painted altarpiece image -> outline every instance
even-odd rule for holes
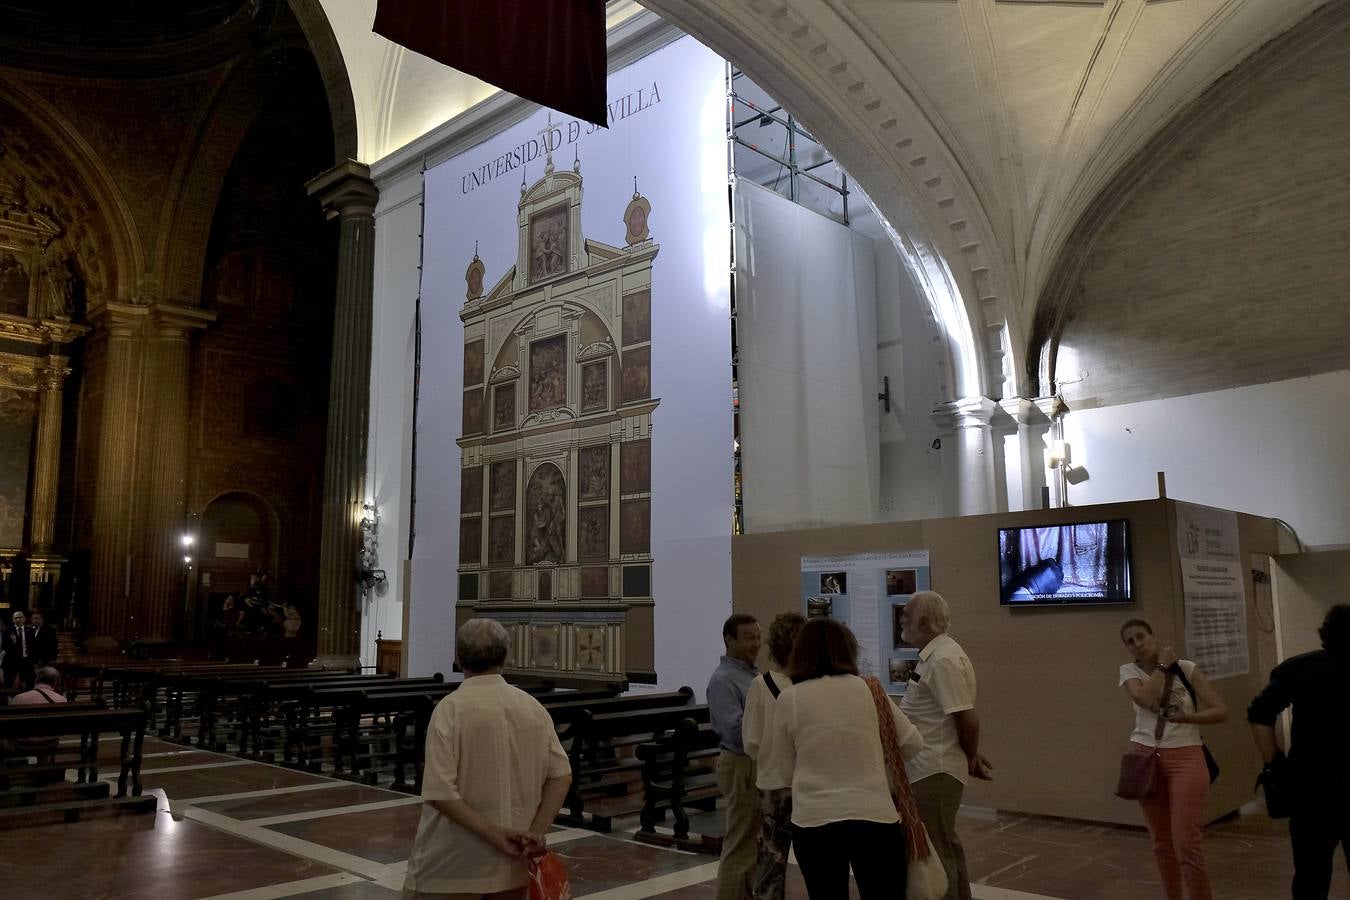
[[[556,171],[550,154],[541,180],[523,185],[517,209],[516,264],[484,292],[486,269],[476,250],[466,272],[466,301],[461,311],[465,345],[461,499],[458,620],[482,615],[502,621],[513,638],[507,670],[565,679],[653,681],[650,439],[653,414],[661,401],[651,395],[651,316],[653,263],[660,249],[649,234],[650,201],[635,190],[627,209],[614,209],[614,222],[623,226],[622,248],[584,237],[581,226],[582,180],[579,163],[569,171]]]

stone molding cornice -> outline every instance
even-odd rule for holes
[[[1205,134],[1243,98],[1250,87],[1277,72],[1327,40],[1344,39],[1344,29],[1350,22],[1350,3],[1328,3],[1264,46],[1203,92],[1154,135],[1122,166],[1077,218],[1066,241],[1062,244],[1037,297],[1031,319],[1025,378],[1042,393],[1053,393],[1055,386],[1055,360],[1069,311],[1077,296],[1083,272],[1099,237],[1106,231],[1116,216],[1151,183],[1151,179],[1197,138]]]
[[[306,189],[309,196],[317,198],[329,219],[339,217],[373,217],[380,193],[371,179],[370,167],[349,158],[307,182]]]
[[[933,411],[931,415],[934,422],[945,431],[967,428],[989,428],[995,415],[1001,408],[999,403],[985,396],[963,398],[940,404]]]

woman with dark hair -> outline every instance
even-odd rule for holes
[[[1149,623],[1133,618],[1122,625],[1119,636],[1135,660],[1120,666],[1119,682],[1133,702],[1135,725],[1131,738],[1139,750],[1156,749],[1159,755],[1157,773],[1160,784],[1152,795],[1139,801],[1146,819],[1167,900],[1212,900],[1202,843],[1204,809],[1210,780],[1199,725],[1223,722],[1229,713],[1221,698],[1192,661],[1180,659],[1172,646],[1160,648]]]
[[[895,897],[898,884],[902,893],[910,851],[927,853],[918,819],[901,765],[898,786],[888,776],[886,740],[895,756],[910,758],[922,749],[923,738],[895,704],[858,676],[856,639],[846,627],[834,619],[820,618],[807,621],[797,638],[788,665],[793,684],[778,697],[774,717],[772,764],[792,792],[792,840],[810,900],[840,900],[849,896],[848,873],[851,865],[861,900]],[[883,733],[879,713],[889,713],[888,732]],[[897,801],[907,810],[904,822],[897,810]]]

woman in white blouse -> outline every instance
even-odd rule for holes
[[[851,865],[861,899],[893,898],[904,891],[907,860],[905,837],[888,784],[876,704],[869,686],[857,675],[857,641],[847,627],[832,619],[818,618],[806,622],[794,646],[788,671],[795,683],[778,697],[773,726],[774,762],[784,783],[792,786],[792,843],[811,900],[841,900],[848,897],[848,873]],[[921,750],[924,742],[916,729],[892,702],[891,714],[902,756],[907,760]]]
[[[1131,739],[1139,748],[1157,748],[1159,754],[1158,775],[1161,785],[1152,795],[1139,801],[1145,816],[1167,900],[1212,900],[1202,842],[1204,825],[1203,816],[1209,782],[1199,725],[1220,723],[1227,718],[1227,708],[1218,694],[1192,661],[1180,659],[1172,647],[1160,647],[1148,622],[1134,618],[1123,625],[1119,635],[1135,661],[1120,666],[1119,682],[1133,702],[1135,724]],[[1160,714],[1164,723],[1161,738],[1155,738]]]

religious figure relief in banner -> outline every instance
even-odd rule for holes
[[[639,196],[625,213],[622,246],[581,236],[581,180],[579,162],[569,171],[555,171],[550,158],[540,180],[522,188],[516,211],[516,266],[504,273],[485,272],[489,235],[474,236],[478,246],[466,271],[466,299],[460,314],[464,327],[464,428],[459,441],[463,471],[459,567],[460,616],[499,614],[513,636],[512,671],[538,668],[593,677],[627,674],[622,652],[631,609],[651,606],[651,419],[661,400],[652,396],[652,266],[660,247],[649,238],[651,202]],[[632,626],[649,646],[653,615],[645,609]]]

